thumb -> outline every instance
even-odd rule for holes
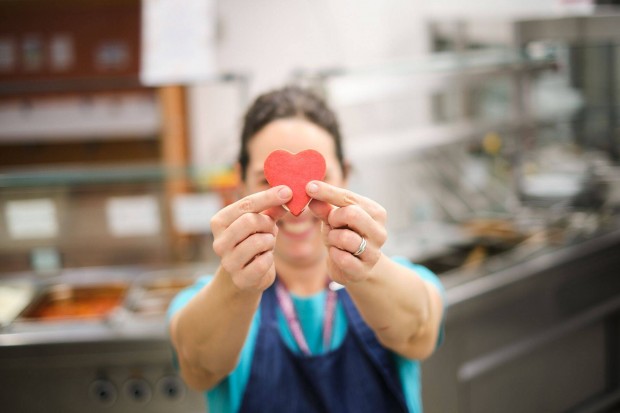
[[[314,216],[322,221],[327,224],[328,222],[329,215],[333,208],[331,204],[326,203],[326,202],[315,199],[313,199],[308,206],[311,212]]]
[[[276,221],[286,214],[288,212],[281,206],[274,206],[262,212],[264,214],[270,217],[275,221]]]

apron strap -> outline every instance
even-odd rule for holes
[[[263,292],[261,299],[260,305],[261,317],[261,323],[277,322],[276,314],[277,302],[277,298],[275,294],[275,283],[268,288]]]

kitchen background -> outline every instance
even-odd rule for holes
[[[425,264],[439,275],[447,291],[446,342],[423,366],[423,398],[426,412],[620,412],[620,120],[620,10],[616,1],[564,0],[393,1],[175,0],[1,0],[0,5],[0,405],[6,412],[205,412],[203,396],[189,390],[176,375],[166,331],[165,310],[174,293],[217,266],[209,226],[211,214],[237,197],[237,182],[232,170],[243,109],[258,93],[289,83],[312,87],[329,101],[340,116],[347,154],[353,165],[351,188],[380,202],[388,209],[390,236],[384,252]]]

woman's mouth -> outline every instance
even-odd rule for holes
[[[314,218],[297,221],[282,220],[278,222],[280,232],[287,236],[292,238],[299,239],[303,238],[313,231],[315,224],[317,220]]]

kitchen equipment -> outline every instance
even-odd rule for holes
[[[31,283],[23,282],[13,282],[0,285],[0,329],[8,326],[26,307],[31,301],[34,296],[35,291],[34,287]]]
[[[46,322],[81,320],[89,320],[102,321],[109,317],[113,311],[121,306],[128,289],[128,284],[122,283],[110,283],[108,284],[78,285],[66,284],[57,284],[48,287],[32,301],[20,315],[18,319],[19,322]]]
[[[158,319],[165,314],[168,307],[172,299],[183,289],[193,284],[198,276],[202,271],[195,268],[179,268],[165,270],[148,272],[138,276],[125,301],[125,308],[134,316],[145,318],[153,318]]]

